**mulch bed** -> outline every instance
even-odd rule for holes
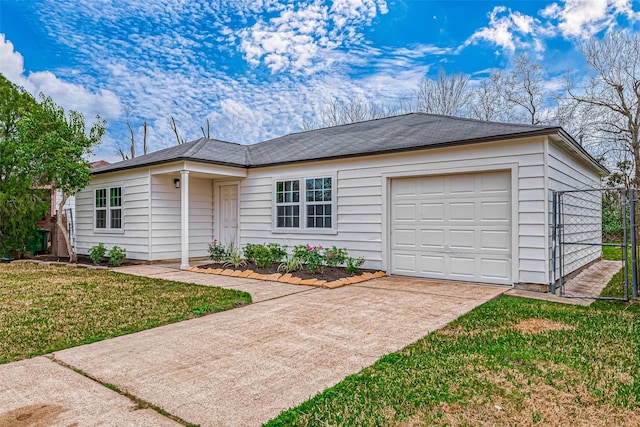
[[[49,255],[38,255],[33,257],[34,260],[42,261],[57,262],[69,262],[69,257],[60,257]],[[90,265],[95,265],[88,255],[78,255],[77,264]],[[131,260],[125,259],[120,266],[138,265],[141,263]],[[101,263],[96,265],[107,267],[111,267],[108,263],[108,259],[104,259]]]
[[[326,280],[328,283],[342,278],[353,277],[362,274],[366,272],[375,273],[377,270],[360,269],[354,274],[347,272],[346,268],[342,267],[324,267],[321,272],[311,273],[305,268],[296,271],[291,273],[293,277],[297,277],[304,280],[307,279],[311,279]],[[237,268],[240,270],[252,270],[253,272],[266,275],[276,273],[285,273],[281,271],[278,271],[279,263],[272,263],[270,267],[267,268],[259,267],[253,262],[247,262],[246,266]],[[199,269],[205,269],[209,268],[214,269],[218,269],[223,268],[223,263],[212,263],[198,266]],[[227,268],[234,269],[232,266]]]

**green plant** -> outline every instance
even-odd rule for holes
[[[98,245],[94,246],[89,249],[89,256],[95,266],[101,263],[107,251],[106,246],[105,248],[104,243],[99,243]]]
[[[232,266],[235,268],[244,267],[247,263],[242,257],[239,251],[232,246],[231,246],[228,252],[229,252],[226,258],[226,261],[223,265],[224,269]]]
[[[118,246],[114,245],[111,249],[108,254],[109,260],[109,264],[112,266],[118,266],[122,264],[126,257],[126,249],[122,248]]]
[[[303,261],[299,258],[292,256],[287,258],[284,262],[279,265],[278,270],[280,272],[290,273],[299,270],[303,265]]]
[[[244,246],[243,252],[245,259],[249,262],[255,262],[255,256],[256,248],[263,245],[257,244],[253,244],[249,243]]]
[[[223,262],[228,255],[228,251],[226,247],[220,243],[216,238],[210,243],[208,245],[208,256],[211,261],[218,263]]]
[[[346,269],[348,273],[353,274],[357,272],[364,263],[365,261],[364,257],[354,258],[349,256],[346,260]]]
[[[305,257],[307,268],[311,273],[321,272],[326,265],[326,259],[324,255],[322,250],[322,246],[313,246],[307,245],[307,251]]]
[[[263,245],[257,245],[254,249],[253,255],[255,264],[259,267],[267,268],[271,265],[272,259],[271,252],[267,246]]]
[[[332,267],[336,267],[339,265],[343,264],[347,261],[348,255],[347,250],[334,246],[329,249],[325,249],[323,254],[326,260],[326,264]]]
[[[272,262],[279,262],[283,260],[287,255],[286,246],[282,246],[276,243],[270,243],[266,245],[270,252]]]

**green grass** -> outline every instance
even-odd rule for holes
[[[128,275],[104,270],[91,270],[80,268],[11,263],[0,265],[0,363],[5,363],[155,327],[233,308],[239,303],[251,303],[251,296],[245,292]]]
[[[446,425],[640,425],[640,306],[607,303],[596,308],[564,305],[524,299],[502,297],[477,308],[442,330],[433,333],[400,351],[384,356],[374,364],[268,422],[266,426],[401,426]]]
[[[606,260],[622,260],[623,258],[623,247],[603,246],[602,249],[602,258]],[[629,256],[630,254],[630,248],[629,250]]]

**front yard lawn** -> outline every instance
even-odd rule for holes
[[[233,308],[237,305],[251,302],[251,296],[244,292],[134,276],[103,270],[90,270],[82,268],[12,263],[0,265],[0,363],[5,363],[134,332]]]
[[[266,426],[409,426],[452,425],[475,426],[483,425],[518,426],[544,425],[605,426],[640,426],[640,305],[600,302],[593,307],[573,306],[507,297],[502,297],[481,306],[442,329],[397,352],[384,356],[374,364],[267,423]]]

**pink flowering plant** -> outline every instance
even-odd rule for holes
[[[211,261],[218,263],[225,261],[225,260],[229,253],[228,249],[221,243],[215,238],[211,243],[208,244],[208,256]]]
[[[348,254],[346,249],[338,248],[334,245],[332,248],[328,248],[324,250],[324,256],[326,259],[326,264],[332,267],[336,267],[346,262],[348,258]]]

